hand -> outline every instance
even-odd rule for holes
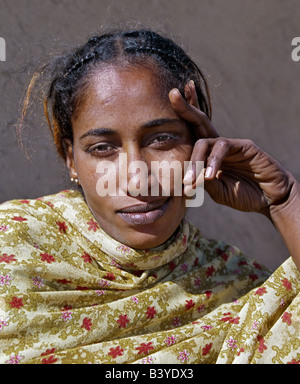
[[[191,157],[193,165],[196,161],[204,161],[206,169],[205,176],[205,188],[215,202],[243,211],[253,211],[265,214],[270,217],[269,211],[270,207],[285,201],[288,197],[294,182],[293,177],[281,167],[279,163],[249,140],[241,139],[231,139],[220,137],[206,115],[199,108],[194,84],[191,82],[185,87],[187,103],[177,89],[171,90],[169,97],[174,110],[194,131],[196,142]],[[185,176],[184,183],[194,184],[186,187],[185,192],[189,188],[195,187],[196,182],[194,173]]]

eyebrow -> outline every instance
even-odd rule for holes
[[[81,140],[86,137],[90,136],[94,136],[111,135],[115,133],[116,132],[111,129],[107,128],[98,128],[90,130],[81,136],[80,139]]]
[[[144,123],[142,126],[143,130],[145,128],[151,128],[160,126],[164,125],[178,123],[182,121],[180,119],[172,118],[159,118],[161,119],[157,119]]]
[[[169,124],[179,123],[182,121],[179,119],[173,118],[159,118],[161,119],[157,119],[149,121],[143,124],[142,124],[141,128],[144,129],[156,127]],[[81,140],[86,137],[91,136],[95,136],[112,135],[116,133],[117,132],[112,129],[108,128],[97,128],[88,131],[81,136],[80,139]]]

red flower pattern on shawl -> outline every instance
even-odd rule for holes
[[[290,282],[286,277],[285,279],[281,280],[281,281],[283,285],[286,289],[288,291],[292,289],[292,286]]]
[[[124,351],[124,349],[123,349],[119,346],[115,347],[117,348],[110,347],[110,352],[107,354],[110,355],[114,358],[117,358],[118,356],[122,356]]]
[[[284,312],[283,316],[282,314],[282,321],[286,323],[288,324],[286,325],[291,325],[292,323],[292,319],[291,321],[292,314],[287,312]]]
[[[41,256],[41,260],[44,261],[45,261],[50,264],[50,263],[55,262],[55,260],[54,256],[47,253],[44,253],[39,256]]]
[[[88,229],[89,231],[93,230],[94,232],[98,231],[96,230],[99,229],[99,226],[97,222],[96,222],[92,219],[88,222],[86,223],[89,225]]]
[[[81,256],[85,263],[90,263],[92,262],[92,258],[87,252],[83,252],[85,253]]]
[[[202,352],[202,355],[205,356],[210,353],[211,348],[213,344],[211,342],[210,344],[206,344],[204,348],[203,346]]]
[[[152,345],[152,341],[148,342],[150,343],[141,343],[139,347],[138,347],[135,349],[139,351],[138,354],[144,354],[142,353],[146,354],[149,353],[150,350],[154,349],[154,346]]]
[[[32,332],[37,341],[35,348],[36,354],[31,356],[30,353],[25,352],[26,358],[22,354],[22,339],[17,350],[13,352],[9,350],[4,362],[18,362],[23,359],[28,360],[35,359],[45,364],[50,364],[59,362],[106,362],[120,359],[126,363],[135,359],[145,362],[160,362],[159,356],[148,356],[157,350],[161,351],[162,342],[164,348],[170,346],[167,351],[173,362],[186,362],[190,360],[210,362],[214,360],[218,354],[221,347],[214,343],[214,331],[210,332],[214,327],[218,327],[223,322],[235,324],[240,322],[237,303],[241,302],[241,307],[244,303],[243,298],[227,304],[229,309],[220,312],[218,317],[210,317],[210,309],[219,298],[219,289],[215,287],[222,283],[225,290],[227,286],[218,274],[226,271],[228,259],[235,261],[228,264],[230,287],[235,288],[235,276],[239,287],[239,280],[250,286],[256,287],[251,296],[251,300],[266,304],[269,296],[275,292],[279,299],[282,298],[280,313],[277,317],[277,324],[291,337],[289,341],[285,339],[285,343],[295,340],[293,334],[296,322],[293,307],[289,307],[289,300],[292,299],[297,282],[294,277],[293,266],[286,264],[281,272],[273,275],[270,282],[260,282],[265,276],[259,271],[259,267],[251,261],[241,261],[240,255],[230,248],[224,249],[223,245],[217,258],[210,255],[210,251],[215,252],[215,242],[208,246],[205,239],[203,244],[208,249],[208,253],[204,255],[206,259],[199,256],[201,249],[197,255],[192,252],[187,253],[184,257],[171,259],[167,254],[163,270],[172,277],[186,279],[182,272],[192,271],[190,281],[184,280],[187,290],[180,298],[181,304],[180,312],[177,307],[178,303],[168,284],[162,286],[162,296],[160,289],[154,292],[156,296],[152,295],[153,291],[148,294],[148,285],[145,289],[146,294],[144,296],[144,288],[123,295],[119,293],[123,288],[122,284],[127,284],[127,280],[119,278],[119,274],[124,272],[109,266],[120,267],[114,259],[108,258],[105,262],[108,267],[97,269],[95,273],[90,273],[98,263],[87,264],[94,260],[89,254],[96,255],[91,238],[91,247],[87,246],[84,249],[74,241],[76,233],[70,230],[72,223],[72,217],[62,216],[60,208],[64,206],[60,199],[52,199],[56,206],[49,219],[49,226],[44,219],[41,204],[30,204],[30,213],[37,207],[37,214],[41,219],[41,223],[46,224],[43,227],[45,238],[37,232],[38,238],[32,238],[28,235],[28,245],[24,240],[24,248],[17,243],[16,250],[12,249],[10,245],[2,249],[0,256],[0,265],[3,270],[0,275],[0,286],[1,284],[1,277],[12,276],[14,271],[19,271],[28,264],[28,271],[32,271],[32,266],[45,271],[45,279],[47,275],[46,271],[50,270],[62,260],[69,263],[69,268],[62,263],[62,268],[57,268],[52,276],[53,290],[50,284],[49,288],[54,292],[57,288],[58,304],[57,309],[63,308],[66,303],[70,303],[68,296],[71,290],[75,299],[79,296],[82,300],[87,296],[87,314],[81,305],[71,310],[68,305],[55,316],[49,316],[45,313],[46,325],[50,324],[53,318],[55,328],[58,322],[62,327],[57,334],[58,338],[50,336],[53,329],[49,327],[37,336]],[[4,287],[8,293],[5,299],[11,316],[19,317],[22,331],[22,322],[28,320],[28,327],[32,315],[34,320],[33,325],[37,324],[43,314],[38,311],[27,316],[28,312],[34,307],[33,302],[39,293],[32,289],[32,281],[36,275],[31,273],[28,277],[28,289],[22,285],[18,286],[19,280],[15,279],[8,285]],[[105,339],[103,349],[99,347],[99,353],[83,354],[74,354],[75,349],[81,345],[72,344],[71,331],[67,340],[74,349],[70,349],[71,353],[63,350],[63,345],[56,343],[61,335],[66,335],[64,329],[73,330],[75,334],[89,335],[90,344],[86,345],[87,349],[93,350],[93,343],[98,340],[97,332],[93,333],[96,324],[101,323],[102,319],[102,313],[98,310],[103,303],[105,310],[109,307],[109,313],[103,312],[104,317],[108,319],[108,331],[113,334],[114,342],[110,342],[108,347],[104,346],[109,339]],[[30,234],[31,225],[35,225],[37,221],[35,219],[31,221],[31,216],[21,217],[22,213],[11,209],[9,216],[4,217],[10,223],[4,227],[0,225],[1,238],[5,239],[6,235],[5,231],[17,230],[15,234],[19,233],[20,227]],[[240,330],[242,336],[238,334],[235,338],[231,338],[224,343],[221,351],[223,360],[234,359],[242,353],[247,346],[247,352],[250,347],[244,343],[243,326]],[[253,348],[262,353],[256,354],[258,362],[268,360],[267,351],[272,350],[272,341],[265,332],[254,341]],[[78,223],[86,232],[91,231],[98,235],[96,245],[101,242],[102,231],[97,231],[100,226],[96,223],[96,219],[92,220],[89,212],[84,211],[82,215],[78,215]],[[195,331],[200,330],[200,340],[196,339],[197,343],[197,351],[189,350],[187,346],[181,346],[180,342],[186,335],[186,330],[190,331],[191,320],[195,320],[192,324],[200,324],[194,327]],[[159,338],[152,338],[152,324],[155,331],[158,331],[158,314],[167,312],[170,305],[170,313],[162,319],[163,329],[159,329]],[[299,360],[296,355],[291,353],[284,356],[278,354],[277,361],[299,364]],[[64,224],[68,227],[67,233],[70,238],[66,248],[61,250],[59,246],[61,240],[60,235],[64,237],[64,232],[66,228]],[[125,253],[121,252],[121,256],[125,256],[126,263],[133,264],[135,252],[128,248]],[[141,328],[145,324],[149,333],[142,335],[136,335],[135,320],[137,319]],[[259,329],[264,329],[264,320],[260,318],[261,323],[256,322],[257,318],[254,307],[252,322],[259,324]],[[53,229],[58,240],[57,244],[48,241],[47,233],[52,240]],[[241,265],[238,272],[231,271],[240,261]],[[110,274],[114,275],[119,284],[111,282]],[[71,208],[75,210],[81,206],[75,201]],[[159,301],[159,307],[153,301],[153,297],[164,300]],[[76,292],[76,288],[90,290],[86,292]],[[212,286],[210,279],[205,279],[211,276],[216,280]],[[203,330],[207,333],[207,340],[202,339]],[[72,282],[66,279],[73,280],[72,286],[68,287],[62,284],[68,284]],[[136,261],[139,275],[142,269]],[[51,299],[49,314],[53,313]],[[120,257],[120,252],[117,248],[118,253],[111,256]],[[252,332],[251,336],[257,337],[258,332]],[[120,307],[114,302],[120,298]],[[200,268],[193,272],[193,265]],[[86,269],[89,274],[85,273],[81,274],[81,271]],[[155,277],[154,270],[148,275]],[[61,352],[57,354],[54,347],[58,348]],[[180,237],[180,246],[182,251],[182,237]],[[150,257],[157,256],[150,251]],[[132,278],[128,272],[129,284]],[[166,329],[168,337],[167,340],[164,333]],[[199,248],[203,243],[199,239]],[[97,290],[97,281],[101,287]],[[7,324],[2,321],[2,328]],[[178,339],[178,346],[173,346]],[[26,291],[23,296],[18,293]],[[118,332],[121,337],[118,342]],[[247,264],[248,268],[241,268]],[[151,285],[150,289],[157,289]],[[48,251],[54,254],[43,253]],[[250,279],[255,280],[254,285]],[[233,308],[231,316],[229,311]],[[46,353],[39,355],[47,349]],[[48,205],[54,206],[49,201]],[[55,250],[51,251],[54,244]],[[72,303],[77,301],[72,298]],[[23,225],[20,221],[26,221]],[[203,298],[204,304],[200,304]],[[8,241],[11,237],[9,232]],[[56,264],[51,265],[55,260]],[[12,251],[16,255],[11,255]],[[15,323],[17,329],[18,322]],[[251,323],[246,324],[251,327]],[[122,337],[126,334],[126,339]],[[133,278],[134,282],[138,279]],[[110,273],[112,269],[114,274]],[[132,324],[132,333],[130,329]],[[25,258],[28,253],[29,257]],[[212,300],[215,296],[216,300]],[[223,312],[227,312],[226,316]]]
[[[211,267],[208,267],[206,271],[206,275],[207,277],[211,277],[215,271],[215,270],[214,266],[209,266]]]
[[[266,287],[261,287],[257,289],[255,293],[255,295],[257,295],[261,296],[266,293],[267,293]]]
[[[11,307],[11,308],[15,308],[20,309],[23,305],[24,307],[23,300],[22,298],[13,297],[10,303],[9,303]]]
[[[119,328],[124,328],[128,325],[127,324],[130,320],[128,318],[127,314],[123,315],[120,315],[118,320],[117,321],[119,324]]]
[[[186,310],[188,310],[195,306],[195,302],[191,299],[190,300],[186,300],[186,302],[185,306]]]
[[[267,348],[266,344],[265,346],[265,341],[262,335],[258,335],[257,338],[258,342],[259,340],[259,345],[258,349],[260,353],[263,353]]]
[[[17,261],[15,257],[15,255],[9,255],[5,253],[1,256],[0,257],[0,263],[3,262],[8,263],[8,264],[12,262],[13,261]]]
[[[56,224],[57,224],[59,228],[59,232],[62,233],[66,233],[67,231],[67,226],[65,222],[63,222],[57,221]]]
[[[155,315],[158,312],[155,309],[154,305],[153,307],[147,307],[147,312],[146,310],[147,318],[149,318],[153,319]]]
[[[23,221],[27,221],[27,219],[20,216],[16,216],[12,218],[12,220],[22,222]]]
[[[88,331],[92,330],[91,329],[92,324],[92,320],[91,319],[86,317],[87,318],[84,318],[82,323],[81,328],[83,328],[87,330]]]
[[[57,360],[58,359],[53,356],[55,355],[51,355],[47,358],[42,359],[42,364],[52,364],[56,362]]]

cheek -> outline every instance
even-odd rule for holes
[[[169,195],[178,197],[183,196],[183,181],[184,175],[188,166],[192,151],[192,145],[183,145],[179,148],[177,148],[172,151],[166,153],[158,159],[151,162],[151,184],[154,191],[160,188],[161,193],[165,196]]]
[[[90,155],[83,152],[76,152],[74,157],[76,169],[80,183],[85,193],[90,195],[91,194],[96,193],[96,185],[98,178],[97,171],[97,167],[98,161],[94,160]]]
[[[182,196],[182,182],[187,165],[190,159],[193,147],[191,143],[182,144],[170,151],[151,152],[144,153],[146,164],[151,175],[151,185],[154,183],[156,193],[151,193],[152,196],[160,196],[163,189],[163,195]],[[107,206],[107,193],[111,196],[115,196],[119,188],[124,189],[123,184],[119,185],[120,175],[119,161],[114,163],[114,173],[108,172],[107,167],[102,173],[98,171],[104,168],[100,166],[103,162],[87,153],[74,147],[74,156],[75,164],[79,180],[85,196],[87,200],[102,201]],[[127,184],[132,177],[132,174],[128,172],[130,170],[122,168],[121,177],[123,181],[127,179]],[[99,188],[105,191],[106,198],[103,199],[103,194],[99,193]],[[137,174],[138,181],[142,177]],[[157,187],[161,192],[156,191]]]

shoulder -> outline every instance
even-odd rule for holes
[[[84,202],[82,194],[79,191],[67,190],[58,193],[41,197],[34,199],[16,199],[0,204],[0,243],[16,240],[16,236],[24,238],[38,228],[46,225],[51,226],[51,224],[59,214],[60,210],[65,206],[72,207]]]
[[[32,199],[16,199],[5,202],[0,205],[0,213],[1,217],[10,217],[14,213],[20,213],[29,214],[35,212],[37,210],[48,207],[53,208],[54,206],[63,202],[67,202],[68,204],[77,203],[80,201],[83,201],[83,196],[79,191],[71,190],[64,190],[54,194],[48,195]]]
[[[227,273],[232,273],[238,275],[248,274],[254,279],[258,279],[258,275],[264,279],[271,275],[272,271],[265,266],[259,263],[249,255],[245,255],[240,248],[233,244],[218,239],[208,238],[203,235],[200,230],[194,227],[193,224],[190,224],[192,230],[195,234],[196,239],[195,244],[196,251],[202,255],[202,265],[214,264],[218,264],[220,269],[226,269]]]

